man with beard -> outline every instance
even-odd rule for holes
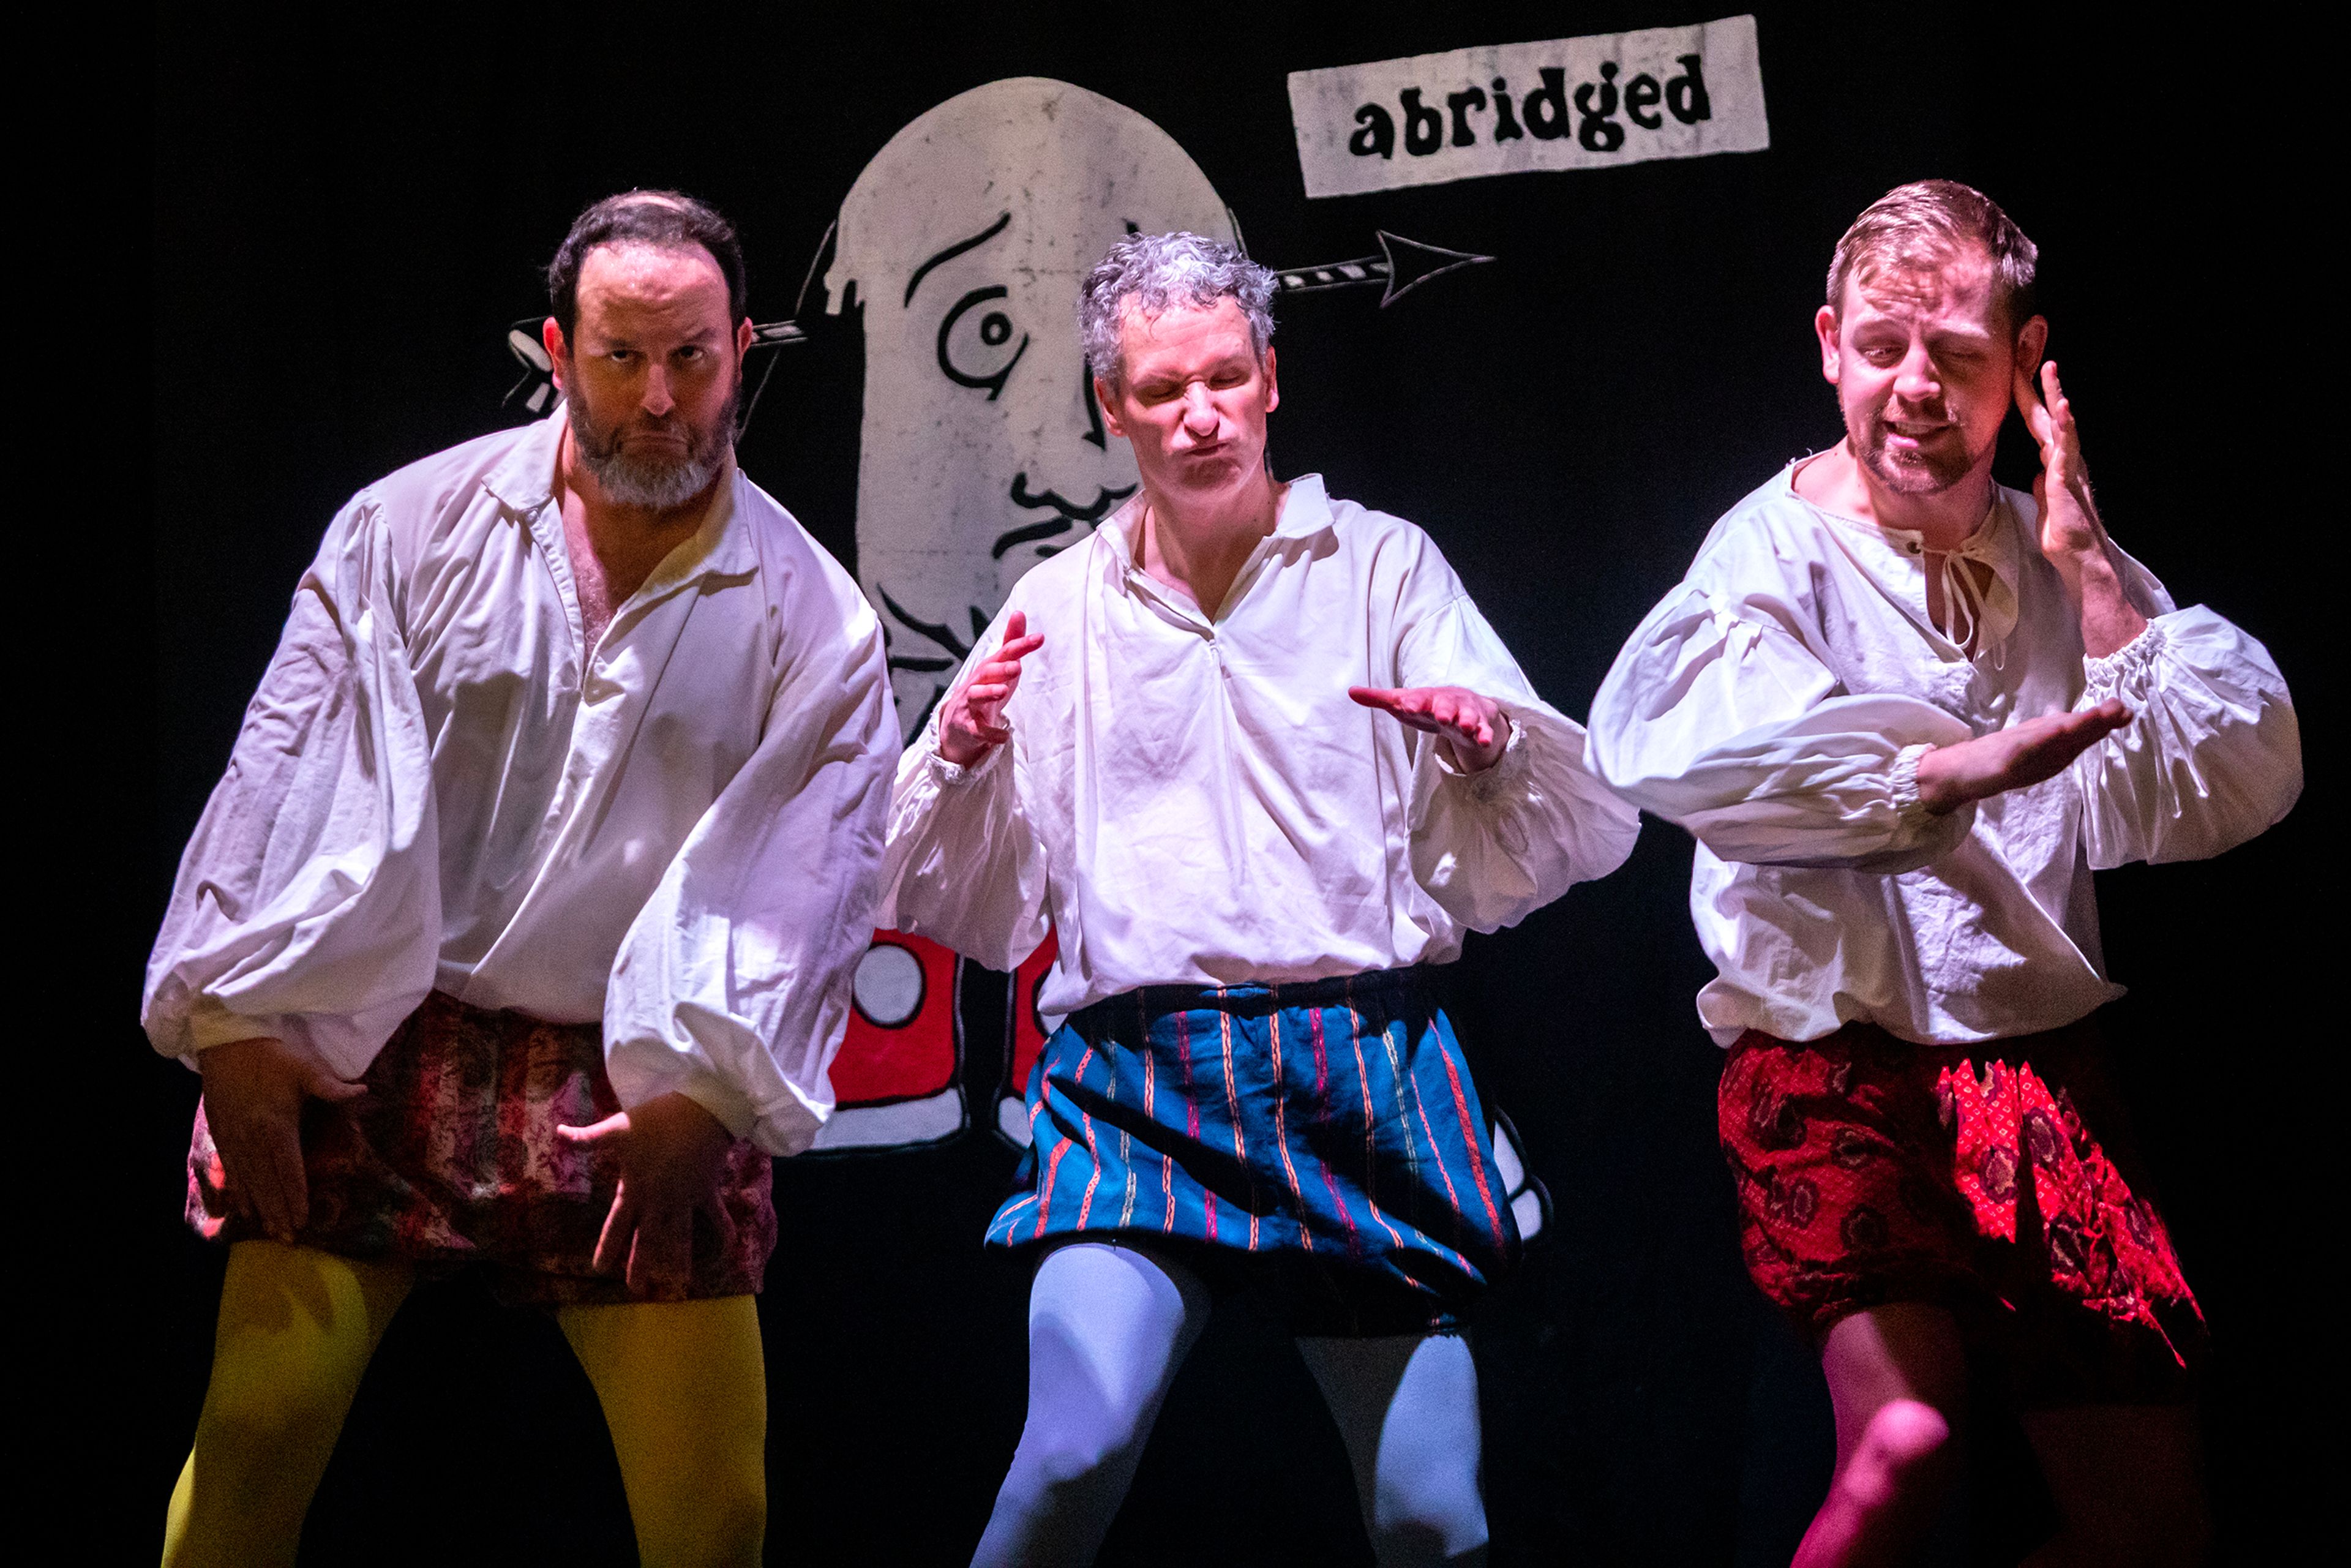
[[[157,1050],[192,1062],[204,1081],[190,1160],[189,1220],[230,1247],[210,1388],[168,1515],[166,1563],[288,1563],[353,1393],[387,1322],[417,1281],[477,1268],[503,1298],[553,1311],[605,1410],[645,1563],[756,1563],[764,1533],[764,1370],[753,1300],[775,1239],[768,1158],[805,1148],[831,1106],[825,1070],[847,1017],[850,973],[870,934],[886,783],[898,745],[878,625],[851,579],[733,462],[733,431],[747,322],[740,248],[717,213],[674,193],[632,193],[589,207],[555,256],[544,340],[567,402],[546,421],[433,455],[363,489],[334,520],[184,860],[148,975],[144,1023]]]
[[[1629,854],[1638,820],[1585,766],[1583,731],[1537,696],[1427,535],[1404,520],[1329,496],[1319,476],[1277,482],[1266,464],[1267,418],[1279,403],[1268,272],[1220,240],[1178,232],[1119,239],[1079,291],[1081,341],[1108,432],[1130,443],[1142,489],[1082,541],[1029,570],[899,766],[888,861],[897,925],[1010,970],[1056,930],[1059,952],[1038,1006],[1066,1019],[1045,1044],[1027,1086],[1029,1188],[998,1209],[987,1239],[1032,1252],[1028,1421],[975,1562],[1005,1567],[1091,1563],[1119,1506],[1172,1376],[1223,1293],[1257,1297],[1295,1334],[1346,1442],[1374,1553],[1384,1565],[1484,1560],[1477,1381],[1464,1320],[1519,1244],[1470,1074],[1421,967],[1458,958],[1466,932],[1510,925]]]
[[[2292,807],[2301,780],[2297,727],[2285,685],[2262,645],[2204,607],[2183,609],[2105,532],[2032,291],[2037,249],[1993,203],[1965,185],[1934,180],[1896,189],[1865,211],[1838,244],[1817,326],[1824,377],[1838,389],[1846,440],[1783,471],[1717,523],[1687,576],[1631,637],[1593,705],[1594,761],[1616,789],[1697,836],[1692,914],[1720,975],[1699,994],[1699,1015],[1728,1053],[1719,1105],[1751,1276],[1819,1348],[1836,1412],[1837,1472],[1796,1560],[1802,1565],[1904,1562],[1951,1479],[1970,1354],[1980,1353],[2020,1412],[2063,1520],[2050,1560],[2172,1563],[2199,1557],[2207,1533],[2190,1396],[2203,1325],[2103,1076],[2095,1011],[2119,994],[2100,960],[2092,869],[2214,855],[2261,832]],[[2011,402],[2039,444],[2042,470],[2029,497],[1993,483],[1994,445]]]

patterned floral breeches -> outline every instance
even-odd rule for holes
[[[1966,1046],[1919,1046],[1860,1023],[1802,1044],[1750,1030],[1730,1047],[1719,1089],[1720,1141],[1738,1188],[1745,1262],[1761,1291],[1814,1341],[1848,1313],[1891,1302],[1927,1301],[1951,1309],[1973,1347],[1989,1352],[2013,1400],[2026,1408],[2095,1403],[2172,1403],[2189,1396],[2189,1366],[2206,1343],[2202,1317],[2132,1150],[2126,1119],[2106,1083],[2097,1028],[2086,1020],[2054,1031]]]
[[[366,1093],[347,1103],[310,1103],[301,1129],[309,1207],[298,1243],[354,1259],[405,1259],[428,1276],[481,1265],[502,1299],[542,1306],[615,1304],[634,1300],[622,1279],[595,1272],[590,1259],[619,1183],[618,1159],[607,1150],[575,1148],[554,1136],[558,1124],[588,1125],[621,1109],[604,1071],[599,1025],[562,1025],[474,1008],[435,990],[393,1035],[365,1074]],[[719,1195],[733,1223],[734,1239],[725,1243],[706,1216],[697,1216],[688,1299],[707,1299],[758,1291],[777,1237],[768,1156],[739,1139],[726,1154]],[[260,1227],[236,1216],[224,1191],[224,1171],[200,1103],[189,1152],[186,1219],[200,1234],[226,1242],[260,1238]]]

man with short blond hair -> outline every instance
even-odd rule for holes
[[[851,580],[733,461],[742,354],[750,338],[740,250],[720,214],[676,193],[633,192],[583,211],[552,263],[543,340],[566,401],[546,420],[432,455],[362,489],[333,521],[185,857],[148,972],[143,1021],[154,1047],[199,1069],[204,1086],[190,1156],[189,1221],[230,1249],[210,1386],[167,1520],[167,1563],[287,1564],[361,1375],[392,1314],[419,1281],[477,1269],[503,1299],[553,1312],[601,1401],[645,1563],[756,1563],[765,1527],[765,1371],[753,1299],[776,1238],[768,1157],[806,1148],[831,1104],[825,1068],[844,1030],[851,971],[870,934],[889,768],[898,746],[878,625]]]
[[[1626,796],[1696,835],[1691,911],[1719,976],[1699,993],[1699,1014],[1727,1054],[1719,1129],[1740,1196],[1745,1259],[1758,1285],[1819,1347],[1837,1415],[1836,1478],[1795,1560],[1805,1566],[1904,1563],[1952,1477],[1969,1357],[1982,1354],[2019,1408],[2060,1511],[2064,1561],[2193,1562],[2207,1537],[2189,1378],[2203,1326],[2105,1079],[2095,1013],[2117,995],[2099,956],[2093,869],[2217,854],[2279,821],[2300,790],[2299,737],[2287,688],[2261,644],[2204,607],[2183,609],[2104,529],[2033,295],[2036,248],[1994,203],[1966,185],[1934,180],[1897,188],[1865,211],[1837,246],[1815,331],[1846,432],[1840,445],[1793,464],[1716,523],[1687,574],[1627,643],[1593,706],[1594,762]],[[2011,404],[2039,444],[2043,470],[2028,496],[1992,481],[1994,444]]]
[[[1143,489],[1088,538],[1029,570],[902,763],[893,799],[888,879],[897,924],[1005,969],[1058,934],[1040,1009],[1064,1016],[1029,1078],[1028,1189],[998,1209],[987,1239],[1038,1257],[1029,1312],[1029,1416],[975,1562],[1033,1565],[1089,1563],[1117,1510],[1170,1379],[1220,1293],[1258,1295],[1291,1329],[1338,1421],[1381,1563],[1475,1563],[1485,1555],[1476,1375],[1461,1325],[1519,1242],[1473,1082],[1418,967],[1456,958],[1467,930],[1509,925],[1628,854],[1637,820],[1584,766],[1583,730],[1537,697],[1427,536],[1407,522],[1328,496],[1319,476],[1277,482],[1265,462],[1267,418],[1279,403],[1268,273],[1226,244],[1183,233],[1123,238],[1085,280],[1080,329],[1106,426],[1132,445]]]

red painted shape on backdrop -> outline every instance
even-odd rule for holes
[[[912,955],[921,967],[922,992],[919,1005],[911,1016],[893,1025],[878,1022],[861,1005],[853,1007],[841,1048],[831,1065],[831,1077],[840,1109],[922,1098],[948,1089],[956,1078],[955,953],[922,936],[884,930],[874,933],[873,946],[896,946]]]

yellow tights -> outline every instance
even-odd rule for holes
[[[414,1279],[406,1264],[359,1261],[298,1246],[252,1240],[233,1246],[220,1308],[213,1369],[193,1445],[171,1498],[162,1562],[167,1566],[293,1564],[306,1513],[368,1363]],[[753,1298],[743,1295],[713,1300],[560,1309],[558,1321],[597,1395],[613,1439],[643,1568],[758,1563],[766,1519],[764,1364]]]

